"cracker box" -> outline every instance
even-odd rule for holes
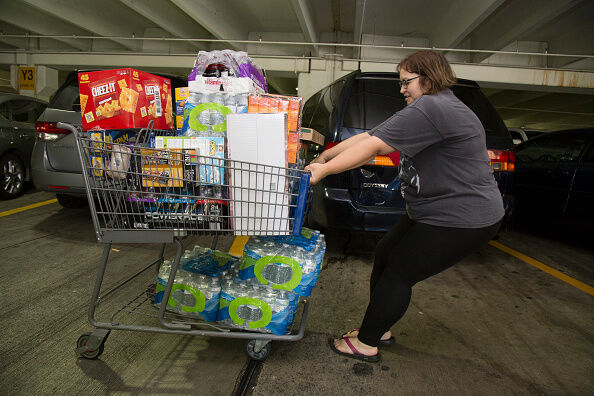
[[[83,129],[88,130],[97,127],[108,129],[142,128],[147,126],[152,120],[156,129],[173,129],[173,112],[171,83],[169,79],[133,69],[128,68],[91,72],[79,72],[79,85],[81,110]]]
[[[175,90],[176,112],[175,111],[176,124],[176,128],[179,133],[181,133],[182,128],[184,121],[184,109],[185,103],[189,96],[189,92],[188,87],[176,87]]]

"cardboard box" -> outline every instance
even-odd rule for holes
[[[106,129],[144,128],[152,121],[155,129],[173,129],[173,123],[171,83],[169,79],[157,76],[130,68],[78,73],[82,121],[84,130],[89,130],[95,127]]]
[[[317,131],[313,129],[309,128],[303,128],[302,126],[300,134],[300,140],[301,140],[314,143],[319,145],[322,146],[324,145],[325,137]]]
[[[176,166],[168,164],[147,164],[142,166],[142,187],[149,187],[161,188],[170,187],[183,187],[183,171],[182,166]]]
[[[189,91],[188,87],[175,87],[175,93],[176,109],[175,113],[176,117],[176,129],[181,132],[184,120],[184,108],[186,101],[189,96]]]
[[[228,154],[230,161],[230,183],[232,225],[236,235],[267,235],[272,229],[278,234],[289,234],[289,211],[287,190],[288,186],[286,175],[288,135],[287,130],[287,115],[282,113],[272,114],[251,114],[228,114],[227,121]],[[248,162],[253,165],[239,163],[234,161]]]
[[[301,119],[302,102],[302,98],[298,97],[268,94],[257,94],[249,97],[248,102],[248,113],[282,113],[287,114],[288,144],[288,164],[295,164],[299,162],[300,145],[299,136],[299,131]]]
[[[224,145],[224,137],[220,136],[214,137],[189,137],[181,136],[177,137],[157,137],[155,141],[155,147],[170,150],[182,150],[186,163],[199,165],[197,175],[197,182],[213,184],[224,184],[225,178],[225,168],[221,165],[224,165],[225,154]],[[200,156],[214,157],[216,158],[204,158]]]

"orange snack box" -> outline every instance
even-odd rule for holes
[[[78,74],[81,105],[82,124],[85,131],[97,127],[105,129],[116,129],[139,128],[148,127],[148,122],[152,120],[156,129],[173,129],[173,122],[171,88],[171,83],[169,79],[133,69],[128,68],[91,72],[82,72]]]

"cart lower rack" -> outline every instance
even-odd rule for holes
[[[173,295],[172,291],[184,252],[182,238],[194,235],[212,236],[211,249],[215,250],[219,235],[300,235],[307,204],[309,176],[304,170],[243,162],[215,155],[223,150],[213,146],[223,143],[222,139],[197,138],[187,142],[182,137],[179,148],[172,148],[176,141],[171,131],[161,131],[148,128],[115,137],[103,131],[83,132],[68,124],[60,123],[58,127],[70,130],[77,138],[77,145],[94,228],[98,241],[105,244],[92,295],[88,318],[95,331],[81,335],[77,342],[76,352],[83,358],[96,358],[103,352],[104,344],[111,330],[121,330],[246,339],[248,356],[261,361],[269,355],[271,340],[294,341],[303,338],[308,311],[308,301],[301,297],[300,321],[281,334],[256,332],[245,326],[241,330],[226,324],[168,311],[167,307]],[[160,243],[160,250],[155,260],[107,291],[101,291],[113,243]],[[148,270],[163,267],[166,243],[176,244],[176,253],[158,299],[168,303],[155,304],[155,272]],[[108,320],[98,321],[95,316],[101,305],[116,293],[124,295],[128,302],[111,314]],[[169,139],[168,149],[158,149],[163,139]],[[256,308],[265,311],[269,309],[260,303]]]

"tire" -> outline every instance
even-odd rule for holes
[[[104,349],[104,343],[101,343],[101,344],[97,350],[89,351],[84,352],[79,354],[80,357],[87,359],[96,359],[103,353]],[[84,333],[78,338],[77,343],[77,348],[79,348],[86,345],[87,341],[91,334],[92,333]]]
[[[271,350],[271,342],[267,342],[261,350],[257,352],[254,350],[255,346],[256,340],[249,340],[246,345],[246,351],[249,357],[254,360],[259,361],[265,361],[270,354]]]
[[[15,154],[5,154],[0,161],[0,199],[13,199],[18,197],[24,193],[26,170],[22,161]]]
[[[88,205],[88,201],[86,197],[81,197],[63,194],[57,194],[56,196],[59,204],[63,207],[71,209],[82,208],[86,207]]]

